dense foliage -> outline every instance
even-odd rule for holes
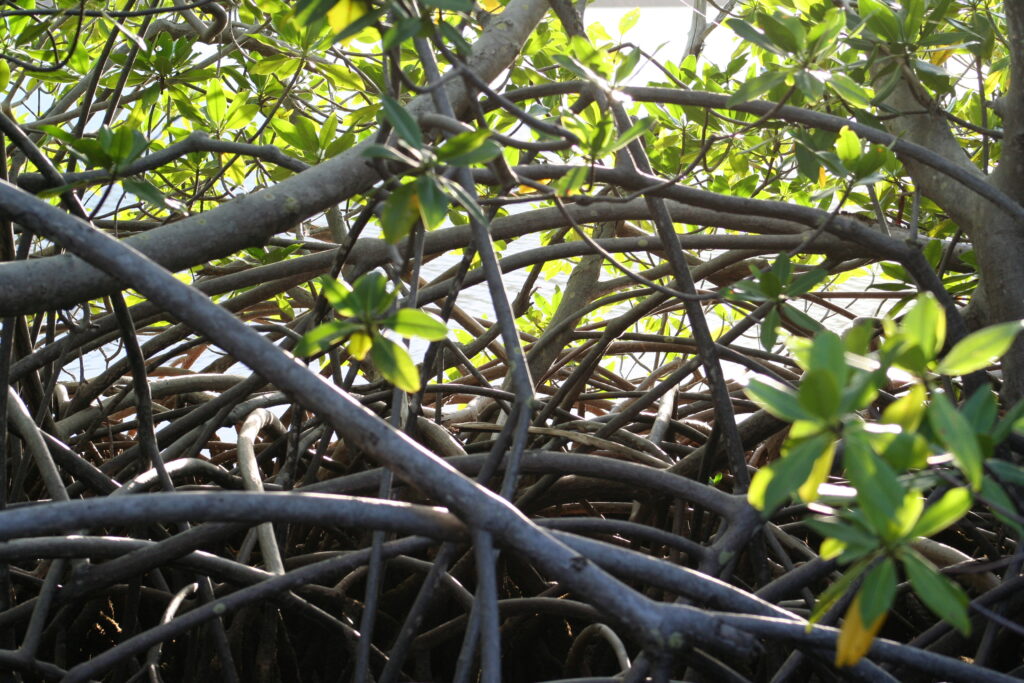
[[[82,680],[548,680],[586,676],[633,680],[1014,680],[1021,663],[1024,412],[1024,5],[993,0],[697,0],[681,59],[665,59],[635,36],[639,9],[604,27],[568,0],[301,0],[201,0],[189,5],[13,0],[0,9],[0,131],[4,141],[0,202],[0,399],[0,666],[27,678]]]

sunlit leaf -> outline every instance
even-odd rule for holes
[[[395,315],[380,323],[404,337],[416,337],[434,341],[438,341],[447,337],[448,329],[441,319],[425,311],[409,308],[400,308]]]
[[[212,123],[219,125],[225,123],[227,109],[225,93],[218,79],[214,79],[209,82],[207,86],[206,109]]]
[[[818,499],[818,489],[820,485],[826,482],[831,473],[834,461],[835,443],[832,439],[828,439],[828,443],[820,455],[815,459],[810,473],[798,490],[798,496],[802,502],[812,502]]]
[[[295,355],[303,357],[328,349],[332,344],[361,329],[360,325],[344,321],[332,320],[318,326],[306,333],[294,349]]]
[[[972,503],[972,497],[969,489],[958,487],[949,490],[936,502],[928,506],[910,532],[909,536],[919,536],[930,537],[938,533],[957,521],[970,510]]]
[[[369,3],[365,0],[340,0],[327,11],[326,16],[328,24],[335,33],[341,33],[343,32],[367,14],[369,10]]]
[[[923,383],[915,383],[906,394],[887,406],[882,413],[881,422],[900,425],[904,430],[911,431],[916,430],[924,418],[926,410],[926,391]]]
[[[379,336],[374,340],[371,355],[374,365],[384,378],[403,391],[413,393],[419,390],[420,386],[419,374],[411,358],[405,349],[391,340]]]
[[[347,347],[348,352],[357,360],[363,360],[374,344],[373,336],[364,330],[361,330],[352,334],[349,339]]]
[[[816,463],[823,458],[829,459],[832,446],[832,437],[828,434],[819,434],[806,439],[787,449],[784,457],[757,471],[751,482],[747,497],[751,505],[760,510],[770,512],[801,490],[811,476]]]
[[[1016,337],[1024,327],[1024,320],[1003,323],[984,328],[968,335],[958,342],[940,362],[936,370],[942,374],[953,375],[962,375],[982,369],[994,363],[1008,351]]]
[[[890,41],[897,41],[900,37],[901,27],[893,11],[879,0],[857,0],[859,15],[867,22],[869,28],[880,36]]]
[[[861,143],[859,138],[848,126],[844,126],[840,131],[835,147],[840,160],[849,167],[850,163],[857,160],[861,154]]]

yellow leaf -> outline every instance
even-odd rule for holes
[[[875,636],[885,621],[886,612],[879,616],[874,623],[866,627],[862,621],[860,605],[860,592],[853,600],[846,612],[836,646],[835,667],[854,666],[867,653]]]
[[[929,60],[932,65],[943,65],[955,51],[952,49],[939,49],[932,54]]]
[[[819,167],[818,183],[820,187],[824,188],[827,182],[827,174],[823,165]]]
[[[798,489],[798,495],[803,502],[812,502],[818,499],[818,489],[819,485],[825,482],[831,472],[834,458],[834,444],[831,444],[815,461],[810,475],[803,485]]]
[[[369,10],[368,3],[364,0],[340,0],[327,11],[327,20],[330,27],[334,32],[339,33],[364,16]]]
[[[371,335],[362,331],[352,333],[348,343],[348,351],[355,359],[360,361],[364,359],[372,347],[372,339]]]
[[[521,184],[518,189],[519,193],[523,194],[536,193],[542,191],[534,185]],[[550,184],[546,180],[539,180],[534,182],[541,185],[546,185]]]
[[[488,12],[495,13],[504,8],[500,0],[480,0],[480,4],[481,8]]]

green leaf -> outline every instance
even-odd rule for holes
[[[1016,512],[1017,506],[1006,492],[1003,486],[990,477],[984,477],[980,497],[998,520],[1019,536],[1024,535],[1024,528],[1019,521],[1019,517]],[[1012,468],[1016,466],[1001,461],[991,460],[992,467],[997,474],[1001,473],[994,466],[998,463]],[[1012,483],[1012,478],[1006,477],[1005,482]],[[1019,475],[1021,470],[1017,469]]]
[[[868,572],[860,589],[860,607],[862,620],[868,624],[874,623],[879,617],[888,612],[891,606],[897,590],[896,564],[891,558],[885,558]]]
[[[793,74],[795,82],[800,91],[808,100],[815,101],[820,99],[824,95],[825,86],[824,82],[819,78],[819,73],[805,69],[801,69]]]
[[[812,419],[812,414],[805,410],[800,403],[796,394],[791,388],[773,379],[765,377],[763,378],[751,378],[744,390],[748,397],[760,407],[776,417],[791,422]]]
[[[992,459],[986,464],[1000,480],[1007,484],[1018,487],[1024,487],[1024,468],[1018,465],[1002,460],[996,459]]]
[[[560,196],[570,196],[576,193],[580,187],[582,187],[587,180],[588,170],[585,166],[576,166],[567,173],[554,182],[552,185],[557,191]]]
[[[407,351],[402,347],[394,342],[381,336],[374,336],[371,355],[374,365],[385,379],[401,390],[410,393],[418,392],[421,385],[418,371]]]
[[[779,287],[777,293],[781,294],[784,286],[790,281],[792,273],[792,262],[787,254],[782,254],[772,264],[769,271],[774,274],[777,279]]]
[[[843,126],[840,131],[835,146],[836,152],[842,162],[849,168],[850,164],[858,159],[861,154],[861,145],[860,138],[847,126]]]
[[[945,313],[933,294],[926,292],[918,296],[914,307],[905,317],[900,327],[900,331],[905,339],[910,343],[920,348],[925,362],[931,361],[942,347],[945,341],[946,333],[946,320]],[[907,368],[917,372],[924,368]]]
[[[842,334],[844,349],[854,354],[863,355],[869,351],[870,343],[875,331],[875,327],[873,322],[869,320],[864,320],[852,326]]]
[[[929,409],[929,424],[945,446],[949,449],[957,466],[963,473],[971,485],[972,490],[977,491],[981,485],[983,473],[983,454],[974,431],[962,414],[957,411],[944,393],[936,392],[932,398],[932,403]]]
[[[756,270],[755,273],[760,283],[761,288],[767,298],[778,298],[782,292],[782,288],[783,282],[779,275],[779,271],[775,268],[773,263],[773,267],[763,272]]]
[[[243,128],[248,125],[259,111],[259,105],[254,103],[247,103],[245,97],[236,97],[232,105],[226,115],[223,127],[226,130],[237,130]]]
[[[764,49],[777,54],[784,54],[767,36],[756,29],[747,22],[737,18],[733,18],[725,22],[739,37],[756,45]]]
[[[466,166],[489,161],[500,153],[500,148],[488,139],[491,134],[487,128],[463,133],[452,137],[437,149],[437,157],[440,162],[456,166]]]
[[[845,430],[845,444],[844,461],[848,478],[857,491],[857,500],[867,522],[874,533],[883,538],[892,538],[898,533],[895,519],[897,511],[904,503],[905,491],[891,467],[874,452],[864,425],[857,427],[850,427]]]
[[[122,179],[121,183],[122,187],[128,192],[151,204],[160,208],[171,210],[176,210],[181,208],[180,203],[167,198],[153,185],[147,181],[143,180]]]
[[[851,411],[862,410],[871,404],[877,396],[879,389],[886,381],[885,373],[881,371],[875,372],[856,372],[843,390],[840,402],[840,411],[845,414]]]
[[[110,138],[107,154],[118,169],[130,163],[139,157],[147,148],[149,143],[139,131],[124,127],[120,127]]]
[[[820,485],[826,482],[831,473],[834,462],[835,448],[835,442],[832,438],[828,438],[828,442],[821,454],[815,458],[810,472],[805,480],[798,489],[798,498],[804,502],[812,502],[818,499],[818,490]]]
[[[385,32],[382,42],[382,49],[387,51],[405,42],[414,36],[422,34],[425,22],[418,16],[400,19]]]
[[[915,551],[907,548],[901,553],[900,559],[917,596],[932,612],[955,627],[964,635],[969,635],[971,626],[967,610],[967,596],[959,586],[940,574],[934,566]]]
[[[416,149],[422,148],[423,144],[422,133],[414,118],[393,98],[382,96],[382,104],[384,117],[394,128],[399,137]]]
[[[642,54],[639,49],[633,49],[625,52],[618,67],[615,72],[615,82],[618,83],[624,81],[631,75],[640,61]]]
[[[957,343],[941,361],[936,369],[939,373],[949,375],[964,375],[987,367],[996,361],[1007,352],[1018,334],[1024,327],[1024,321],[1012,321],[984,328],[968,335]]]
[[[739,87],[727,100],[727,106],[735,106],[755,99],[779,85],[785,82],[787,74],[782,71],[768,71],[745,81]]]
[[[818,622],[826,613],[852,586],[855,582],[870,566],[870,559],[865,559],[860,561],[845,572],[841,578],[826,589],[818,598],[808,620],[808,625],[812,625]]]
[[[328,275],[324,275],[317,279],[322,288],[322,293],[325,298],[340,315],[347,316],[354,316],[355,312],[351,304],[350,297],[352,290],[351,286],[346,282],[339,280]]]
[[[888,7],[878,0],[858,0],[858,14],[866,21],[869,28],[881,37],[894,42],[900,40],[900,25],[895,14]]]
[[[338,121],[336,113],[332,112],[325,120],[320,129],[317,135],[320,149],[327,149],[336,136]]]
[[[445,178],[440,178],[444,188],[449,196],[453,198],[465,209],[471,218],[485,225],[489,223],[488,219],[484,214],[476,200],[475,195],[468,191],[463,186],[456,182],[452,182]]]
[[[470,12],[473,8],[473,4],[472,0],[423,0],[424,5],[435,8],[461,12]]]
[[[294,72],[300,63],[298,59],[282,57],[283,56],[272,56],[263,59],[249,66],[249,73],[256,75],[272,75],[284,73]]]
[[[619,21],[618,28],[620,33],[625,34],[636,25],[640,18],[640,9],[637,8],[623,14]]]
[[[983,388],[974,392],[967,401],[962,404],[960,411],[975,433],[981,435],[989,435],[998,417],[998,400],[995,393]]]
[[[391,244],[396,244],[407,237],[420,217],[420,204],[417,192],[417,186],[415,182],[399,186],[385,200],[380,217],[384,239]]]
[[[839,336],[833,332],[827,330],[817,334],[813,340],[807,358],[808,362],[806,370],[822,370],[830,372],[835,378],[836,383],[840,385],[845,383],[848,368],[843,343]]]
[[[836,7],[826,11],[824,19],[812,24],[807,33],[807,42],[812,45],[817,44],[818,48],[827,50],[831,49],[830,43],[835,39],[846,25],[845,15],[841,8]]]
[[[401,308],[395,314],[381,323],[382,326],[387,327],[403,337],[416,337],[426,339],[430,341],[438,341],[447,337],[448,329],[444,322],[436,316],[421,310],[409,308]]]
[[[218,127],[225,122],[227,109],[226,104],[226,96],[219,80],[215,79],[208,82],[205,103],[206,110],[211,122]]]
[[[1024,416],[1024,399],[1020,399],[1013,407],[1008,410],[999,423],[992,434],[992,440],[993,444],[1000,444],[1007,438],[1013,430],[1016,422]],[[1020,425],[1015,428],[1020,429]]]
[[[804,523],[811,529],[826,539],[830,538],[840,542],[844,546],[857,549],[875,550],[879,545],[878,539],[865,531],[855,524],[839,519],[808,519]]]
[[[373,26],[376,23],[385,15],[386,6],[382,6],[369,9],[368,13],[364,14],[347,25],[334,36],[334,41],[341,41],[356,35],[366,28]],[[341,4],[347,1],[366,7],[371,7],[367,0],[342,0]],[[358,13],[354,12],[348,16],[354,16]],[[341,24],[341,20],[334,23]]]
[[[347,350],[355,360],[362,361],[371,350],[374,343],[374,336],[364,329],[360,329],[352,334],[347,345]]]
[[[880,145],[870,145],[864,153],[855,161],[850,163],[849,167],[856,177],[864,182],[873,182],[874,174],[882,168],[888,159],[888,149]]]
[[[807,293],[828,276],[828,272],[823,268],[814,268],[796,276],[785,289],[785,293],[791,297],[797,297]]]
[[[440,225],[446,216],[449,204],[449,199],[442,191],[434,178],[430,175],[421,175],[415,181],[417,191],[418,205],[420,216],[426,230],[431,230]]]
[[[903,6],[900,12],[903,18],[902,22],[904,35],[908,41],[912,42],[917,39],[923,24],[926,0],[903,0]]]
[[[656,121],[653,117],[647,117],[638,120],[628,129],[624,132],[618,138],[604,146],[598,153],[597,156],[603,156],[612,154],[628,145],[629,143],[643,135],[652,128]]]
[[[328,24],[333,31],[340,34],[344,33],[366,15],[369,10],[369,3],[365,0],[340,0],[327,8],[326,15]],[[310,17],[311,20],[320,17]]]
[[[872,97],[865,88],[846,75],[841,73],[833,73],[828,78],[827,85],[835,92],[851,104],[861,107],[868,107],[871,103]]]
[[[781,311],[784,317],[808,334],[815,334],[825,329],[823,325],[818,321],[812,318],[798,308],[787,303],[781,306]]]
[[[799,19],[781,14],[771,15],[764,13],[758,13],[757,18],[758,25],[774,45],[778,46],[788,53],[798,53],[806,46],[806,31]]]
[[[318,138],[311,122],[306,117],[294,117],[294,122],[280,118],[276,118],[271,121],[271,125],[277,134],[292,146],[307,156],[314,157],[320,146]]]
[[[366,321],[372,320],[385,312],[395,298],[395,294],[387,292],[387,278],[381,273],[374,271],[363,275],[357,279],[347,300],[354,310],[356,317]]]
[[[778,335],[778,328],[780,324],[780,320],[778,308],[773,306],[769,311],[761,323],[760,334],[760,341],[762,346],[766,351],[771,352],[776,342]]]
[[[757,471],[751,482],[747,498],[749,503],[757,509],[770,513],[791,497],[807,482],[818,459],[827,453],[832,444],[832,437],[828,434],[819,434],[812,437],[804,439],[787,451],[784,457]]]
[[[896,470],[901,472],[916,469],[923,469],[927,467],[927,460],[933,454],[930,442],[920,433],[903,431],[892,435],[892,441],[884,447],[881,453],[882,458]]]
[[[915,383],[907,393],[886,407],[881,415],[881,422],[888,424],[895,424],[900,426],[903,430],[912,432],[917,430],[925,415],[925,402],[927,395],[924,383]]]
[[[306,333],[294,349],[294,355],[301,357],[306,357],[327,349],[335,342],[361,329],[361,325],[355,323],[337,320],[331,320],[320,325]]]
[[[805,373],[801,381],[798,392],[799,403],[806,411],[830,423],[835,421],[839,416],[837,412],[839,407],[840,395],[840,387],[831,371],[823,368],[813,368]]]
[[[967,488],[959,487],[948,491],[937,501],[927,508],[913,527],[909,534],[910,537],[931,537],[958,521],[969,511],[972,505],[972,497],[970,492]]]

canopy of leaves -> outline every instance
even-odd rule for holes
[[[873,679],[1010,680],[1019,665],[1017,544],[1024,529],[1024,209],[1018,169],[1024,158],[1024,4],[991,0],[698,0],[674,12],[690,34],[661,52],[644,39],[640,9],[607,26],[591,21],[584,2],[564,0],[202,0],[187,4],[13,0],[0,10],[0,133],[5,143],[0,190],[0,412],[0,666],[28,679],[153,680],[546,680],[586,677],[832,680],[845,674]]]

